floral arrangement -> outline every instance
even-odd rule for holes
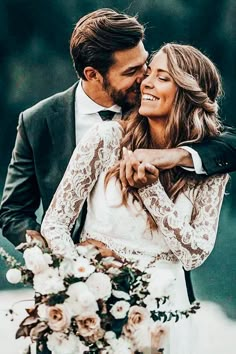
[[[94,245],[77,246],[78,257],[74,259],[69,259],[54,255],[50,250],[33,241],[20,245],[24,257],[25,265],[19,263],[2,249],[0,249],[0,254],[11,268],[7,273],[7,279],[12,283],[22,282],[33,286],[35,292],[33,308],[26,309],[28,315],[20,324],[15,337],[30,337],[32,342],[36,342],[39,349],[43,352],[46,347],[55,354],[94,353],[139,353],[145,352],[145,348],[155,348],[156,352],[163,353],[163,345],[168,330],[166,324],[170,321],[176,322],[196,312],[199,307],[199,303],[192,304],[188,310],[172,310],[169,295],[174,278],[173,274],[168,270],[159,268],[154,264],[144,271],[139,269],[136,264],[111,257],[104,257]]]

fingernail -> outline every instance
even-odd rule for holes
[[[153,168],[153,165],[149,163],[146,163],[145,166],[149,168]]]

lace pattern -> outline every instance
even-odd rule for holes
[[[178,261],[177,257],[173,254],[171,250],[167,252],[156,253],[152,244],[149,248],[145,247],[145,249],[138,248],[134,246],[124,245],[121,240],[117,240],[113,238],[106,235],[97,234],[97,235],[94,234],[92,235],[84,231],[81,234],[81,240],[84,241],[90,239],[98,240],[104,243],[108,248],[113,250],[116,253],[123,259],[129,260],[133,260],[135,258],[142,256],[146,256],[149,258],[148,263],[158,260],[165,260],[173,263],[177,263]]]
[[[47,211],[41,227],[41,233],[46,239],[53,252],[67,257],[76,256],[75,247],[71,238],[70,232],[82,208],[84,202],[94,186],[100,173],[114,164],[117,160],[120,152],[119,147],[120,140],[122,136],[122,129],[118,122],[106,122],[95,125],[77,146],[72,156],[64,176],[57,190]]]
[[[219,218],[220,210],[226,186],[228,179],[228,175],[220,175],[207,178],[206,180],[195,187],[195,200],[193,200],[193,209],[190,222],[183,217],[178,209],[175,205],[169,198],[159,180],[151,186],[138,190],[144,204],[153,217],[160,231],[164,236],[171,250],[182,263],[185,269],[189,270],[200,266],[208,256],[212,250],[215,242]]]
[[[167,252],[173,262],[178,259],[186,269],[192,269],[201,265],[213,249],[215,240],[221,206],[228,177],[227,175],[210,177],[195,187],[189,185],[185,193],[189,195],[191,208],[188,204],[186,197],[181,207],[185,208],[188,213],[182,214],[178,203],[174,204],[167,195],[160,181],[148,187],[138,190],[146,208],[152,215],[157,225],[160,244],[162,239],[166,248],[156,249],[156,255]],[[122,129],[118,122],[111,121],[95,125],[76,147],[66,171],[42,223],[41,233],[46,239],[53,252],[68,257],[76,256],[75,247],[71,238],[70,232],[80,212],[84,202],[89,197],[93,199],[93,192],[97,187],[103,190],[104,184],[101,176],[118,161],[120,153],[120,143],[123,133]],[[132,218],[138,229],[133,234],[133,245],[130,249],[122,244],[122,238],[119,245],[111,240],[105,240],[105,235],[112,235],[112,233],[100,233],[99,240],[104,241],[110,247],[125,257],[132,255],[141,256],[148,255],[152,240],[146,241],[147,245],[140,251],[135,248],[135,240],[143,237],[140,232],[141,217]],[[110,214],[106,215],[107,219],[107,225],[109,226],[109,215],[113,218],[111,222],[113,227],[117,227],[118,232],[127,229],[125,213],[123,221],[120,217],[114,226],[114,210],[109,209]],[[100,200],[101,211],[93,228],[98,228],[103,219],[103,206],[106,201]],[[98,214],[96,199],[94,212]],[[96,237],[93,232],[89,232],[92,238]],[[94,220],[92,217],[88,222],[94,224]]]

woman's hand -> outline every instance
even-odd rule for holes
[[[121,261],[121,258],[112,250],[107,247],[103,242],[92,239],[88,239],[88,240],[83,241],[78,244],[81,246],[85,246],[92,245],[97,248],[102,257],[112,257],[116,260]]]
[[[141,188],[151,184],[157,181],[159,177],[159,169],[155,167],[155,166],[148,162],[141,162],[137,159],[132,151],[123,148],[123,158],[120,163],[120,180],[123,187],[130,186],[136,188]]]
[[[26,235],[33,241],[35,241],[41,244],[42,247],[45,248],[48,246],[47,243],[46,239],[37,231],[35,230],[26,230]]]

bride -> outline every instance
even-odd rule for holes
[[[175,309],[181,309],[189,306],[183,268],[190,270],[200,266],[210,254],[215,242],[220,211],[228,175],[198,176],[180,168],[160,172],[151,164],[139,164],[137,173],[141,179],[146,174],[153,174],[153,183],[143,188],[137,189],[120,184],[119,172],[123,157],[129,162],[132,150],[143,148],[170,148],[180,146],[187,142],[200,142],[203,138],[219,135],[221,126],[218,116],[218,107],[217,100],[221,92],[221,83],[219,75],[213,63],[197,49],[187,45],[167,44],[154,54],[148,68],[146,76],[141,85],[142,100],[139,112],[135,112],[125,121],[113,121],[99,124],[92,128],[76,148],[63,178],[56,192],[43,221],[41,231],[54,253],[74,257],[76,253],[70,232],[86,199],[88,204],[88,210],[85,224],[81,236],[82,241],[91,240],[104,244],[123,258],[138,262],[140,267],[148,267],[151,262],[159,264],[161,268],[171,270],[176,278],[170,294],[171,303]],[[190,319],[186,319],[170,325],[164,341],[164,354],[193,354]]]

